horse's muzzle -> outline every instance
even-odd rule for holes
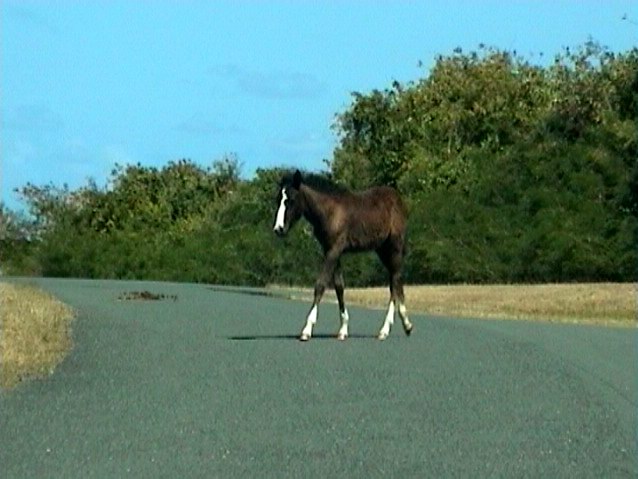
[[[285,236],[286,232],[286,231],[285,227],[281,226],[278,226],[272,229],[277,236],[281,237]]]

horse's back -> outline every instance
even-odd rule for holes
[[[386,186],[377,186],[353,195],[351,206],[351,221],[359,224],[362,229],[381,240],[390,236],[404,238],[407,220],[407,210],[403,201],[396,189]]]
[[[393,220],[401,220],[405,222],[407,215],[407,209],[400,195],[396,189],[388,186],[379,186],[368,189],[360,194],[366,198],[366,202],[369,202],[370,206],[378,211],[384,211],[391,216]]]

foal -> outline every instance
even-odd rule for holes
[[[327,181],[311,174],[305,180],[298,170],[292,175],[286,175],[282,178],[277,202],[278,206],[273,231],[281,237],[303,216],[313,226],[314,234],[324,250],[324,263],[314,289],[314,300],[300,337],[301,342],[309,340],[317,318],[318,306],[327,286],[334,286],[339,306],[341,325],[337,338],[344,341],[347,337],[349,316],[343,299],[344,283],[339,259],[343,253],[375,250],[389,273],[390,300],[385,320],[377,336],[380,341],[386,339],[393,323],[396,308],[402,321],[405,333],[409,335],[414,327],[408,318],[401,276],[401,269],[405,246],[405,235],[407,216],[405,206],[395,189],[388,187],[377,187],[358,193],[343,191],[331,191],[325,185]]]

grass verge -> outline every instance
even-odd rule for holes
[[[499,285],[457,285],[435,286],[405,286],[406,301],[409,311],[450,317],[501,319],[520,319],[636,327],[637,323],[637,283],[592,283],[588,284]],[[388,288],[355,288],[346,290],[345,299],[347,304],[379,309],[386,308],[389,298]],[[297,289],[291,296],[308,300],[313,297],[310,289]],[[285,288],[273,286],[273,290],[281,290]],[[327,298],[334,300],[334,292]]]
[[[52,373],[54,369],[66,355],[72,346],[70,325],[74,315],[72,309],[44,292],[29,286],[8,284],[0,282],[0,388],[7,390],[12,388],[24,379],[31,377],[42,377]]]

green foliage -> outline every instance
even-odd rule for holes
[[[36,225],[23,214],[19,214],[8,209],[0,202],[0,274],[28,274],[30,275],[39,274],[40,270],[35,255],[37,244],[36,231],[37,233]]]
[[[331,164],[337,180],[360,187],[380,183],[396,184],[408,198],[411,208],[410,252],[405,275],[412,282],[475,282],[613,280],[634,280],[637,271],[637,196],[638,49],[617,56],[590,42],[575,51],[566,50],[547,68],[532,65],[513,54],[483,47],[479,53],[456,52],[448,57],[439,57],[430,74],[421,81],[404,86],[395,83],[390,90],[354,95],[353,105],[337,118],[336,128],[341,140]]]
[[[338,116],[335,128],[341,139],[331,165],[336,177],[353,186],[368,186],[372,184],[398,184],[410,191],[451,184],[466,174],[467,167],[463,153],[465,148],[479,146],[490,151],[496,151],[520,138],[543,113],[542,106],[548,102],[547,93],[543,88],[545,72],[506,52],[484,49],[482,54],[463,55],[460,51],[449,57],[439,57],[429,76],[418,82],[404,87],[395,82],[392,88],[383,92],[375,91],[368,95],[355,93],[353,103],[349,110]]]
[[[490,157],[472,156],[472,162],[477,165],[474,186],[466,190],[459,186],[418,195],[412,209],[412,223],[421,227],[412,233],[413,254],[417,259],[416,264],[411,264],[408,271],[411,281],[491,282],[605,280],[632,280],[638,262],[635,245],[637,222],[636,215],[624,213],[626,168],[617,157],[582,142],[578,144],[524,144]]]
[[[534,65],[514,53],[482,47],[476,52],[439,56],[432,70],[418,81],[404,85],[394,82],[388,89],[353,94],[352,104],[337,116],[333,126],[340,140],[329,166],[335,181],[357,189],[380,183],[399,187],[410,209],[409,240],[404,276],[409,282],[635,281],[638,259],[638,49],[616,55],[589,41],[583,47],[557,55],[549,66]],[[322,256],[309,227],[302,222],[283,240],[271,234],[277,186],[283,171],[277,168],[258,170],[252,179],[241,179],[239,159],[229,154],[205,169],[186,159],[158,168],[130,165],[116,167],[105,189],[90,183],[74,192],[65,187],[25,185],[20,191],[31,216],[24,217],[1,208],[0,258],[4,272],[103,278],[131,278],[241,284],[313,284]],[[386,274],[374,255],[356,255],[343,258],[347,285],[385,284]]]

